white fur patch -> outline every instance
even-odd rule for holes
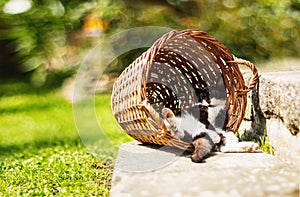
[[[226,110],[226,100],[223,100],[212,98],[211,101],[210,105],[212,105],[208,107],[208,120],[214,127],[215,125],[216,118],[221,110]],[[225,116],[224,119],[225,121]]]
[[[184,113],[181,117],[176,117],[181,129],[187,131],[192,137],[193,138],[198,135],[202,132],[206,132],[209,135],[213,142],[218,143],[220,140],[220,136],[218,135],[219,129],[218,132],[211,130],[205,128],[205,125],[195,118],[195,117],[188,113]]]
[[[208,120],[215,128],[215,122],[218,115],[221,110],[226,110],[226,99],[221,99],[211,98],[211,100],[210,104],[205,101],[207,100],[204,100],[201,102],[194,104],[196,105],[200,105],[209,107],[208,108]],[[225,121],[225,117],[223,117],[224,119]]]
[[[181,117],[176,117],[177,121],[179,124],[181,129],[186,131],[193,137],[194,137],[199,134],[200,134],[200,132],[205,130],[205,125],[198,121],[195,117],[188,113],[184,113]]]

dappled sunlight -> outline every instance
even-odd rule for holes
[[[3,8],[4,13],[11,14],[20,14],[27,11],[31,8],[31,2],[28,0],[11,0],[9,1],[5,4],[4,9]]]

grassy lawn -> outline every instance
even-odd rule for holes
[[[116,148],[106,148],[103,154],[96,156],[85,146],[80,137],[74,119],[72,105],[63,99],[57,90],[46,91],[42,89],[34,89],[26,83],[20,82],[0,82],[0,89],[0,196],[49,196],[53,195],[60,196],[107,196],[109,191],[111,181],[113,161],[116,155]],[[108,141],[113,142],[115,146],[130,139],[117,125],[111,113],[110,106],[110,94],[101,94],[96,97],[95,102],[95,110],[97,117],[98,123],[107,136]]]
[[[32,88],[28,83],[17,81],[0,82],[0,196],[107,196],[111,185],[111,180],[113,167],[113,163],[117,153],[117,148],[119,144],[131,140],[125,132],[121,130],[115,121],[111,112],[110,101],[110,94],[104,94],[97,95],[94,102],[75,107],[60,96],[60,92],[54,89],[50,90],[45,90],[42,88]],[[267,144],[264,137],[261,146]],[[96,123],[93,122],[93,116],[95,116]],[[100,139],[98,133],[102,133]]]

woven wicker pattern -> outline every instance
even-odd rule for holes
[[[225,121],[224,128],[228,131],[236,131],[243,119],[246,105],[246,93],[255,86],[258,80],[258,74],[254,65],[247,61],[239,59],[235,59],[228,49],[220,42],[205,32],[197,30],[174,30],[160,37],[152,46],[129,66],[122,73],[114,84],[111,103],[114,116],[119,124],[127,133],[138,141],[163,145],[175,146],[184,149],[191,150],[194,148],[188,143],[180,140],[170,135],[165,126],[161,114],[162,108],[167,107],[171,109],[175,114],[179,114],[183,108],[187,108],[200,101],[205,100],[209,103],[212,97],[222,98],[226,99],[227,117]],[[237,64],[243,64],[247,66],[252,70],[253,74],[252,80],[249,86],[246,86],[242,75]]]

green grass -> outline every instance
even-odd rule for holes
[[[100,127],[107,137],[102,143],[104,143],[105,151],[100,155],[96,156],[84,144],[79,136],[74,119],[72,105],[63,99],[57,90],[43,90],[43,88],[36,89],[24,82],[15,81],[11,82],[1,82],[0,87],[0,190],[0,196],[49,196],[53,195],[58,196],[107,196],[111,185],[112,167],[116,153],[116,149],[109,146],[105,146],[105,143],[112,143],[117,147],[120,143],[131,140],[119,127],[116,123],[111,113],[110,106],[110,95],[106,94],[98,95],[95,100],[95,110]]]
[[[263,136],[252,136],[254,135],[250,132],[244,131],[240,131],[236,133],[236,134],[240,141],[252,141],[256,142],[259,146],[259,149],[266,153],[273,155],[274,155],[274,150],[271,144],[270,143],[269,139],[266,133],[266,131]]]

